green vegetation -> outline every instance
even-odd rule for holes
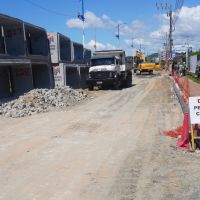
[[[159,57],[159,54],[157,53],[153,53],[153,54],[146,56],[146,62],[154,62],[154,59]]]
[[[193,81],[199,84],[200,84],[200,78],[195,77],[194,75],[190,73],[189,75],[188,73],[188,78]]]
[[[200,55],[200,51],[198,51],[190,53],[191,57],[193,55]]]

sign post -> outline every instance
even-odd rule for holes
[[[200,124],[200,96],[196,97],[189,97],[189,104],[190,116],[191,132],[192,148],[194,151],[195,149],[195,139],[200,139],[200,136],[197,135],[196,137],[194,134],[194,130],[193,125],[197,125]]]

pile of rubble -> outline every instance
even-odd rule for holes
[[[78,102],[86,98],[87,94],[82,90],[75,90],[68,87],[60,87],[62,88],[48,89],[35,89],[21,96],[17,99],[4,104],[0,105],[0,115],[7,117],[19,118],[20,117],[30,116],[37,113],[47,112],[48,111],[57,108],[57,109],[66,107],[70,105],[73,105]]]

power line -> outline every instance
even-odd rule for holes
[[[23,0],[27,3],[28,3],[33,6],[45,11],[49,13],[61,16],[72,17],[76,17],[74,16],[68,15],[63,13],[57,12],[57,11],[46,8],[36,3],[31,1],[32,0]]]
[[[174,28],[177,21],[181,10],[184,3],[184,0],[176,0],[175,9],[173,17],[173,24]]]

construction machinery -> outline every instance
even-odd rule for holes
[[[135,63],[134,71],[137,75],[138,73],[140,74],[146,72],[150,74],[153,74],[153,70],[161,69],[160,68],[160,64],[157,62],[145,62],[145,57],[144,53],[143,53],[140,51],[136,51],[136,56],[134,57]]]

